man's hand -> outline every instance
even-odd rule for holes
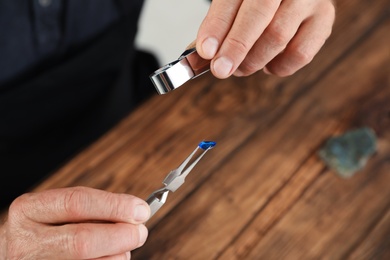
[[[197,50],[201,57],[211,60],[211,71],[217,78],[226,78],[231,75],[240,76],[246,76],[263,69],[265,73],[281,76],[289,76],[310,62],[320,49],[330,35],[335,17],[335,8],[331,0],[213,0],[209,10],[198,32],[196,44]]]
[[[146,202],[133,196],[124,194],[116,194],[90,188],[80,187],[50,190],[38,193],[31,193],[25,194],[16,199],[10,206],[7,220],[0,230],[0,250],[3,254],[0,259],[126,259],[130,259],[130,251],[143,245],[149,232],[142,223],[146,222],[150,215],[150,209]]]

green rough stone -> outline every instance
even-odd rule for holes
[[[371,128],[363,127],[355,130],[351,130],[339,136],[329,138],[323,147],[318,152],[319,156],[325,163],[329,167],[335,171],[340,176],[344,178],[349,178],[364,167],[369,159],[376,151],[376,137],[375,133]]]

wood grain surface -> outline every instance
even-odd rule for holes
[[[117,192],[130,193],[145,199],[154,190],[161,187],[161,182],[167,173],[178,166],[201,140],[214,140],[218,145],[203,158],[178,191],[169,195],[167,203],[147,224],[150,231],[147,244],[133,252],[132,259],[376,259],[390,259],[390,5],[388,0],[364,1],[337,1],[337,16],[333,33],[319,53],[310,64],[293,76],[281,78],[258,73],[249,77],[218,80],[207,74],[166,95],[152,97],[97,142],[79,154],[38,186],[35,190],[82,185]],[[363,170],[348,179],[343,179],[326,167],[316,154],[327,138],[364,125],[371,127],[378,135],[378,150]]]

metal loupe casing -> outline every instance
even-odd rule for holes
[[[195,48],[187,50],[176,60],[168,64],[157,70],[149,76],[159,94],[165,94],[179,87],[188,81],[197,77],[210,70],[210,60],[206,60],[200,57]]]

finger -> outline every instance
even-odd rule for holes
[[[208,12],[199,29],[196,42],[196,48],[200,56],[205,59],[211,59],[214,57],[223,41],[228,33],[234,21],[236,15],[241,4],[242,0],[214,0],[211,4]]]
[[[234,22],[228,34],[224,40],[216,56],[211,63],[211,69],[214,75],[219,78],[225,78],[229,76],[234,72],[244,59],[256,41],[263,32],[272,19],[279,5],[279,1],[271,1],[245,0],[241,5]]]
[[[312,17],[302,24],[297,33],[282,53],[275,57],[265,68],[265,72],[277,75],[282,77],[291,75],[309,63],[319,51],[331,33],[332,26],[334,21],[334,15],[331,14],[324,17]]]
[[[247,76],[261,69],[270,61],[281,52],[284,50],[288,43],[296,33],[303,20],[311,14],[309,9],[302,9],[300,1],[283,1],[272,20],[258,40],[256,42],[248,54],[238,68],[234,73],[235,76]]]
[[[46,236],[50,237],[49,242],[46,242],[46,247],[50,248],[50,252],[47,252],[49,259],[89,259],[113,256],[123,256],[129,252],[141,246],[145,243],[148,233],[148,232],[145,226],[141,224],[137,225],[121,223],[100,224],[96,223],[85,223],[81,224],[72,224],[56,227],[51,227],[51,232],[47,232]]]
[[[18,198],[13,204],[12,208],[19,207],[26,217],[37,222],[51,224],[90,221],[98,221],[121,222],[132,223],[136,224],[145,222],[150,217],[150,209],[145,201],[131,195],[123,194],[117,194],[100,190],[84,187],[76,187],[72,188],[67,188],[44,191],[45,192],[26,194]]]
[[[107,256],[96,258],[96,260],[127,260],[131,259],[131,255],[130,252],[126,252],[126,253],[113,256]]]

